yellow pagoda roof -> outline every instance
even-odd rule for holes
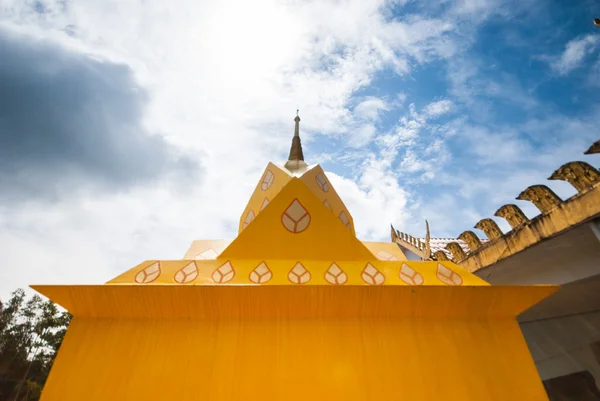
[[[550,286],[493,286],[449,261],[408,261],[396,243],[362,242],[356,238],[353,218],[320,166],[308,166],[303,160],[298,115],[289,160],[281,167],[269,163],[241,216],[237,238],[231,240],[194,241],[183,260],[147,260],[102,285],[31,286],[67,309],[74,315],[42,394],[41,401],[104,400],[283,400],[300,401],[318,399],[359,401],[408,399],[413,400],[547,400],[515,316],[556,290]]]
[[[466,287],[488,287],[488,283],[449,261],[409,261],[396,243],[362,242],[356,236],[354,221],[350,212],[319,165],[307,165],[304,160],[299,127],[300,118],[296,115],[294,133],[288,161],[282,167],[269,162],[240,217],[237,237],[232,240],[198,240],[193,242],[182,260],[147,260],[111,280],[99,290],[105,296],[112,293],[109,286],[143,286],[154,285],[176,287],[195,285],[202,286],[246,285],[255,286],[345,286]],[[73,291],[92,291],[91,287],[66,286],[61,287],[37,286],[39,291],[49,295],[57,302],[66,302],[74,296]],[[554,290],[550,288],[540,288],[533,293],[524,288],[519,308]],[[139,292],[115,289],[117,295],[128,297],[141,296]],[[508,292],[499,290],[500,297],[509,296]],[[86,302],[80,301],[80,308],[86,308]],[[464,294],[463,301],[471,296]],[[180,296],[185,293],[175,289]],[[448,297],[453,293],[444,292]]]
[[[485,281],[458,268],[451,263],[425,262],[409,262],[396,243],[364,242],[357,239],[352,216],[320,165],[307,165],[304,160],[299,127],[300,118],[296,115],[294,133],[288,161],[282,166],[268,164],[241,215],[237,237],[231,241],[219,240],[194,241],[182,261],[146,261],[110,281],[109,284],[143,283],[168,284],[226,284],[291,285],[295,284],[322,285],[488,285]]]

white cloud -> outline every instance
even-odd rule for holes
[[[430,181],[434,179],[437,173],[450,159],[450,154],[445,145],[446,138],[453,135],[453,126],[436,124],[432,121],[450,112],[454,104],[448,100],[441,100],[427,104],[419,113],[414,104],[410,104],[406,113],[400,119],[393,131],[378,136],[377,141],[379,148],[379,156],[391,165],[400,155],[401,159],[397,167],[397,173],[405,175],[402,181],[412,183]]]
[[[353,113],[355,117],[366,120],[375,121],[379,118],[382,112],[389,110],[389,107],[386,102],[382,99],[374,97],[367,97],[354,107]]]
[[[359,148],[364,146],[368,144],[376,134],[376,127],[371,124],[362,124],[355,127],[350,128],[346,140],[348,146],[354,148]]]
[[[450,100],[444,99],[446,100],[442,100],[428,104],[423,110],[423,115],[424,113],[425,118],[429,118],[434,119],[450,112],[452,108],[453,104]]]
[[[360,148],[366,145],[376,136],[377,130],[376,126],[382,113],[390,109],[390,107],[385,100],[380,98],[370,96],[362,99],[352,110],[352,115],[349,120],[345,129],[347,131],[343,136],[347,146],[354,148]]]
[[[494,0],[458,0],[455,5],[454,12],[460,15],[477,15],[478,19],[482,19],[487,17],[487,16],[495,11],[498,11],[496,7],[497,7],[498,1]]]
[[[488,164],[509,163],[522,160],[535,151],[524,136],[520,136],[519,132],[511,130],[502,130],[494,131],[482,126],[473,126],[465,123],[462,127],[460,136],[466,137],[470,145],[470,149],[478,159],[478,164]]]
[[[144,120],[149,131],[165,137],[170,144],[197,155],[204,173],[202,181],[171,187],[167,180],[126,192],[106,193],[83,197],[67,196],[51,205],[30,201],[10,208],[0,206],[0,240],[5,268],[0,270],[0,296],[17,287],[36,282],[50,283],[103,282],[147,258],[181,258],[191,240],[202,238],[230,238],[235,235],[238,218],[267,161],[284,159],[289,148],[295,110],[299,107],[307,162],[331,162],[337,171],[355,167],[344,175],[327,173],[351,212],[360,239],[388,239],[388,221],[410,232],[423,229],[423,217],[429,218],[435,235],[458,234],[457,221],[478,221],[477,208],[461,204],[452,193],[429,198],[406,192],[410,180],[450,182],[455,177],[442,175],[451,158],[446,142],[457,128],[439,118],[460,110],[460,101],[496,88],[495,97],[515,90],[500,91],[507,80],[500,80],[495,87],[479,76],[480,68],[469,60],[449,72],[454,84],[450,94],[458,98],[438,100],[418,110],[413,104],[405,108],[395,127],[378,132],[381,113],[403,108],[409,95],[401,91],[392,99],[362,96],[358,102],[353,97],[386,68],[405,77],[424,63],[442,58],[453,66],[466,45],[459,40],[474,37],[473,24],[455,20],[457,15],[470,21],[490,15],[493,3],[480,0],[460,2],[446,15],[435,18],[412,15],[390,18],[383,1],[278,2],[273,0],[208,2],[204,1],[80,1],[42,0],[46,13],[36,13],[22,0],[4,0],[0,24],[22,34],[50,39],[70,50],[129,65],[150,97]],[[323,138],[341,145],[335,153],[325,153],[318,145]],[[490,149],[476,148],[482,156]],[[462,38],[452,36],[460,29]]]
[[[407,192],[399,186],[397,175],[392,169],[390,161],[371,153],[364,158],[357,170],[358,174],[351,179],[329,172],[327,173],[332,183],[341,196],[353,216],[358,237],[365,240],[378,240],[387,239],[389,235],[389,228],[388,223],[403,224],[409,215],[404,211],[407,205]]]
[[[85,53],[97,59],[127,64],[149,97],[143,121],[149,132],[162,136],[174,146],[197,155],[204,173],[200,182],[185,182],[174,189],[167,180],[126,192],[79,196],[66,194],[52,205],[32,201],[0,209],[0,234],[5,268],[0,271],[0,295],[33,282],[102,282],[147,258],[179,258],[193,239],[234,236],[238,216],[268,160],[283,160],[289,147],[295,109],[300,108],[306,148],[311,148],[313,133],[342,137],[355,146],[362,146],[377,134],[374,124],[386,101],[367,98],[350,112],[354,92],[370,83],[376,73],[386,67],[405,75],[415,66],[449,54],[441,50],[454,26],[452,21],[413,16],[397,19],[388,19],[383,2],[352,0],[324,2],[289,3],[270,0],[209,2],[186,0],[170,3],[159,0],[122,2],[40,0],[44,12],[36,12],[27,1],[4,0],[0,25],[18,34],[50,40],[75,52]],[[350,178],[337,177],[338,189],[354,215],[360,233],[370,238],[387,237],[387,221],[401,218],[406,199],[389,166],[367,165],[355,184]],[[307,153],[308,162],[320,162]]]
[[[555,73],[562,75],[566,75],[575,69],[579,67],[587,55],[595,51],[600,43],[600,35],[596,34],[589,34],[584,36],[575,38],[568,42],[563,53],[550,64]]]

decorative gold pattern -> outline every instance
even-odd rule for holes
[[[400,279],[406,283],[410,285],[422,285],[424,281],[423,276],[419,273],[406,264],[403,263],[400,270],[399,275]]]
[[[482,230],[490,240],[492,240],[500,237],[503,235],[502,232],[495,221],[489,218],[486,218],[481,220],[476,224],[474,228]]]
[[[349,229],[351,228],[350,222],[346,213],[344,212],[346,211],[341,211],[339,215],[339,218],[342,223]]]
[[[295,284],[304,284],[311,280],[311,275],[309,271],[298,261],[295,266],[292,268],[288,274],[289,281]]]
[[[145,284],[150,283],[157,279],[161,272],[160,266],[160,262],[155,262],[145,268],[141,271],[135,276],[135,283]]]
[[[265,198],[260,208],[260,212],[261,211],[269,204],[269,199],[267,198]]]
[[[347,279],[347,275],[336,263],[332,263],[328,269],[325,274],[325,280],[331,284],[338,285],[342,285],[346,283]]]
[[[267,170],[263,179],[261,183],[261,188],[264,192],[270,188],[274,181],[274,174],[270,171],[272,170]]]
[[[529,221],[521,209],[517,206],[513,204],[508,204],[501,207],[495,212],[495,216],[504,218],[509,224],[513,229]]]
[[[543,214],[547,213],[556,206],[560,205],[562,201],[551,189],[544,185],[534,185],[529,187],[525,190],[519,194],[519,196],[515,199],[522,200],[527,200],[532,202],[541,212]]]
[[[362,272],[361,276],[364,281],[368,284],[373,285],[379,285],[383,284],[385,280],[385,276],[375,267],[371,263],[367,263],[367,264]]]
[[[549,177],[550,180],[563,180],[568,182],[580,193],[584,192],[599,182],[600,182],[600,172],[588,163],[580,161],[575,161],[564,164]]]
[[[315,179],[318,186],[323,192],[328,192],[329,190],[329,185],[327,181],[327,180],[323,174],[320,173],[316,175]]]
[[[309,226],[311,219],[310,215],[306,209],[301,204],[298,199],[294,199],[290,205],[283,214],[281,220],[284,227],[289,231],[293,233],[300,233],[304,231]]]
[[[242,228],[243,229],[244,229],[254,220],[255,216],[254,212],[251,210],[249,210],[243,223]]]
[[[478,248],[482,246],[482,244],[480,240],[474,232],[470,231],[465,231],[459,235],[458,238],[462,240],[466,243],[470,250],[470,251],[474,251],[478,249]]]
[[[235,271],[231,263],[228,261],[221,266],[213,272],[212,277],[213,281],[216,283],[222,284],[230,281],[235,275]]]
[[[453,257],[453,261],[456,262],[465,258],[466,256],[465,252],[457,242],[451,242],[447,244],[445,248],[449,250],[452,253]]]
[[[437,276],[440,281],[447,285],[454,286],[462,285],[463,281],[460,275],[442,264],[438,263],[437,270]]]
[[[250,281],[256,284],[263,284],[269,281],[272,277],[272,273],[264,261],[251,271],[249,277]]]
[[[178,283],[183,284],[193,281],[198,275],[198,269],[195,262],[192,261],[177,272],[174,276],[174,281]]]

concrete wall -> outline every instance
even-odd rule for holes
[[[536,245],[477,272],[478,276],[495,285],[554,284],[562,286],[558,292],[519,316],[522,331],[542,379],[547,383],[551,400],[565,400],[600,399],[595,396],[587,398],[572,394],[598,394],[595,388],[591,392],[583,387],[590,385],[590,380],[586,381],[581,378],[591,375],[600,388],[600,227],[597,220]],[[559,397],[550,393],[558,388],[563,391]]]
[[[581,371],[588,371],[593,375],[598,386],[600,386],[600,365],[594,351],[598,348],[600,341],[600,311],[584,314],[544,320],[521,323],[521,328],[537,367],[542,380],[550,379]]]
[[[600,274],[600,242],[592,229],[597,227],[597,223],[590,223],[577,227],[555,238],[550,239],[529,248],[508,258],[499,260],[498,262],[476,272],[476,275],[495,285],[526,284],[565,284]]]

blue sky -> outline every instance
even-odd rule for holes
[[[566,183],[546,180],[562,163],[580,159],[598,167],[598,157],[582,154],[600,135],[600,30],[591,21],[600,15],[600,3],[588,0],[570,2],[477,0],[415,2],[398,0],[275,1],[129,1],[1,0],[0,9],[0,235],[6,266],[0,272],[0,295],[33,282],[101,282],[146,259],[181,258],[192,239],[234,237],[239,216],[267,161],[284,161],[290,144],[295,110],[300,109],[304,153],[308,163],[321,163],[353,215],[360,239],[388,240],[389,224],[417,236],[424,234],[424,220],[429,219],[433,237],[455,237],[508,202],[519,204],[530,218],[538,213],[531,204],[513,199],[529,185],[544,183],[565,199],[576,192]],[[505,231],[507,223],[496,219]]]

